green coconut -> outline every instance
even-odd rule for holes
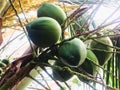
[[[87,53],[86,47],[84,43],[82,42],[84,41],[79,40],[81,39],[75,38],[69,41],[64,42],[59,48],[58,51],[59,55],[63,62],[64,63],[67,65],[75,67],[74,66],[76,67],[82,64],[85,60]]]
[[[37,12],[37,16],[40,17],[49,17],[53,18],[58,21],[60,25],[62,25],[66,19],[67,17],[64,11],[63,10],[63,9],[56,5],[51,3],[45,2],[47,3],[43,3],[38,9]]]
[[[52,68],[52,72],[53,76],[54,79],[60,81],[60,82],[64,82],[70,79],[70,78],[74,75],[69,72],[70,71],[65,70],[61,70],[56,68]],[[61,68],[65,66],[66,65],[58,61],[57,60],[54,64],[54,66],[56,66],[61,67]]]
[[[79,73],[82,73],[85,75],[90,75],[94,77],[96,76],[98,69],[99,69],[97,65],[98,65],[98,60],[96,56],[91,50],[87,50],[87,57],[82,65],[81,64],[78,68],[82,69],[83,70]],[[86,78],[80,77],[81,76],[78,77],[81,81],[88,82],[90,81]],[[82,72],[82,71],[83,71],[84,72]]]
[[[99,38],[92,41],[90,46],[93,51],[97,57],[100,65],[102,66],[103,65],[109,60],[110,60],[110,59],[112,56],[113,48],[109,47],[112,46],[113,46],[111,39],[108,37],[102,37],[104,38]]]
[[[54,19],[49,17],[39,17],[41,18],[36,18],[38,19],[31,21],[33,22],[29,22],[26,26],[26,27],[28,34],[29,38],[31,39],[34,44],[40,47],[48,47],[56,43],[59,39],[61,35],[61,27],[59,23]]]

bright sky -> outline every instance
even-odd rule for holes
[[[96,14],[94,18],[95,18],[95,21],[99,24],[103,23],[104,21],[104,19],[105,21],[107,17],[108,18],[113,12],[115,13],[106,21],[108,22],[110,22],[115,19],[119,17],[119,21],[120,19],[120,11],[119,13],[120,9],[120,8],[116,10],[118,11],[117,12],[114,12],[116,8],[118,7],[113,7],[107,6],[109,7],[105,6],[101,6]]]

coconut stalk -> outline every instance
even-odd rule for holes
[[[23,90],[31,83],[32,79],[28,77],[25,77],[25,78],[21,80],[18,84],[14,86],[13,90]],[[33,69],[31,70],[29,75],[35,78],[38,74],[37,70],[35,69]],[[40,71],[40,68],[39,69]]]
[[[38,64],[42,64],[43,60],[45,63],[49,58],[49,54],[51,54],[46,52],[48,51],[52,48],[49,48],[46,50],[41,54],[40,54],[38,58],[32,53],[34,52],[33,49],[36,50],[37,50],[37,47],[35,46],[31,49],[32,48],[28,48],[31,50],[28,50],[24,53],[22,57],[19,58],[13,62],[9,65],[9,68],[1,78],[0,81],[0,90],[13,90],[15,89],[20,90],[24,90],[24,89],[31,81],[31,80],[26,78],[30,77],[34,77],[35,79],[35,77],[38,73],[39,72],[35,71],[35,68],[40,65]],[[40,67],[44,68],[41,66],[40,66]],[[25,86],[22,86],[23,85]]]
[[[29,84],[32,80],[31,78],[30,80],[30,78],[26,76],[27,77],[23,78],[19,83],[18,81],[18,85],[17,83],[13,88],[13,90],[24,90]],[[29,74],[29,76],[35,77],[39,74],[38,73],[36,69],[32,69]],[[23,55],[27,53],[31,53],[30,52],[32,53],[32,49],[31,51],[30,46],[25,52]],[[38,47],[34,46],[34,50],[35,49]],[[37,69],[40,70],[40,69],[41,68]],[[32,60],[32,59],[31,58],[31,60]]]
[[[2,78],[1,76],[0,83],[0,90],[12,90],[12,88],[18,84],[20,84],[20,81],[23,80],[24,77],[28,76],[31,70],[36,67],[36,64],[33,64],[32,61],[34,58],[32,52],[31,54],[32,51],[30,50],[32,49],[28,50],[23,54],[26,55],[19,58],[13,62],[9,65],[9,69],[7,70],[3,76]],[[36,48],[35,46],[34,49]]]

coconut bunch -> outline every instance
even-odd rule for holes
[[[75,16],[73,13],[71,16],[68,16],[62,8],[54,4],[50,3],[44,3],[38,8],[37,13],[37,19],[34,20],[30,22],[26,25],[28,36],[33,43],[34,44],[38,47],[43,49],[55,47],[55,49],[51,50],[53,58],[54,57],[56,57],[55,62],[53,66],[58,66],[62,68],[62,67],[66,66],[70,68],[74,71],[87,75],[89,74],[95,77],[97,73],[97,69],[98,69],[97,65],[103,66],[112,56],[113,48],[112,49],[113,45],[112,42],[109,37],[104,37],[96,39],[92,39],[92,41],[88,43],[89,45],[89,47],[88,48],[86,43],[85,45],[85,37],[86,36],[82,37],[81,33],[86,33],[84,32],[89,31],[89,28],[88,27],[84,27],[82,22],[81,28],[83,25],[84,29],[85,30],[78,30],[77,24],[73,22],[75,20],[73,20]],[[69,80],[73,75],[73,74],[67,71],[52,68],[53,70],[53,77],[57,80],[64,82],[67,80]],[[74,33],[65,30],[70,26],[74,27]],[[88,81],[82,77],[78,76],[79,79]],[[68,33],[68,37],[66,39],[66,37],[65,33]],[[44,61],[47,62],[50,58]],[[64,73],[67,75],[62,75]],[[82,69],[80,72],[79,69]],[[41,59],[41,57],[38,58]]]

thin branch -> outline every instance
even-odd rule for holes
[[[102,4],[104,0],[99,1],[101,0],[97,0],[96,2],[100,1],[98,2],[100,2],[96,7],[93,11],[92,9],[92,12],[89,16],[90,20],[89,25],[91,23],[95,15]]]
[[[17,17],[21,27],[22,27],[25,34],[26,35],[29,42],[29,43],[34,55],[36,55],[36,54],[32,46],[32,44],[28,36],[25,28],[24,29],[24,25],[23,25],[21,20],[16,9],[13,4],[11,0],[9,0],[10,3]]]
[[[43,85],[43,84],[33,77],[29,75],[30,76],[26,76],[28,77],[34,81],[39,84],[44,88],[47,90],[51,90],[49,89]]]
[[[43,75],[44,74],[41,74],[39,70],[36,69],[38,73],[42,78],[45,82],[47,86],[49,89],[50,90],[51,90],[50,86],[49,85],[45,79]]]
[[[60,88],[64,90],[64,88],[59,84],[60,83],[56,81],[49,73],[45,68],[42,68],[49,77],[53,80],[54,80],[54,81]]]
[[[27,17],[26,16],[22,7],[21,2],[22,1],[18,0],[18,2],[20,6],[22,12],[27,23],[28,23]]]

